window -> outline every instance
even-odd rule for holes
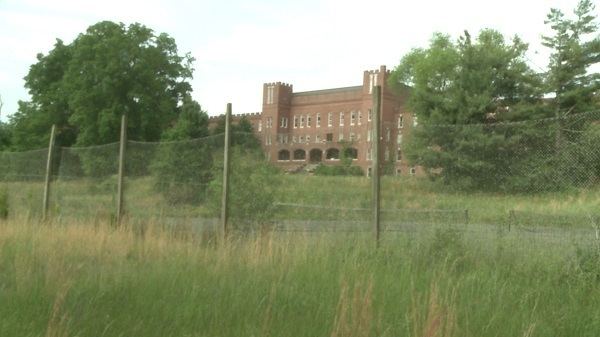
[[[266,140],[265,141],[266,145],[271,145],[272,143],[272,138],[270,134],[266,136]]]
[[[369,147],[368,146],[366,156],[366,160],[370,161],[371,159],[372,161],[372,149],[373,148]]]
[[[397,143],[398,145],[402,144],[402,134],[398,134],[397,137]]]
[[[326,141],[328,142],[332,142],[333,140],[333,133],[327,133],[326,136]]]
[[[320,127],[321,123],[321,118],[320,113],[317,113],[316,118],[316,127]]]
[[[299,136],[299,143],[303,143],[304,141],[304,137],[303,136]]]
[[[312,116],[308,115],[306,121],[306,125],[307,129],[309,127],[311,127],[311,117]]]
[[[351,111],[351,118],[350,125],[353,126],[355,125],[356,121],[356,113],[355,111]]]
[[[281,161],[285,161],[290,160],[290,152],[287,150],[282,150],[278,152],[278,160]]]
[[[287,144],[288,142],[288,136],[286,133],[284,136],[284,144]]]
[[[338,136],[338,141],[343,141],[344,139],[344,133],[342,132],[340,132]]]
[[[367,132],[367,141],[370,142],[372,138],[372,130],[369,129]]]
[[[293,159],[296,160],[305,160],[306,158],[306,152],[302,149],[298,149],[293,152]]]
[[[367,170],[367,177],[371,177],[372,172],[372,168],[370,167],[368,167]]]
[[[267,89],[267,97],[266,104],[273,104],[274,91],[274,87],[272,86],[268,86]]]
[[[280,127],[285,128],[285,117],[282,117],[280,123]]]
[[[320,135],[316,135],[315,138],[315,143],[320,143],[321,139],[320,140]]]
[[[403,119],[403,115],[401,114],[398,116],[397,127],[399,129],[403,128],[404,123]]]
[[[307,135],[306,138],[306,143],[310,143],[310,139],[311,139],[310,135]]]
[[[372,109],[369,109],[368,112],[368,120],[369,122],[372,121],[372,117],[373,113],[372,114]]]
[[[416,173],[416,169],[415,167],[411,167],[410,170],[410,175],[415,175]]]
[[[355,135],[352,131],[349,136],[349,139],[351,142],[355,140]]]
[[[292,138],[292,143],[297,143],[297,136],[294,135]]]
[[[259,121],[258,124],[258,132],[262,132],[262,121]]]
[[[304,128],[305,118],[304,116],[300,116],[300,128]]]
[[[298,116],[294,116],[294,126],[292,127],[297,128],[298,128],[299,124],[298,120]]]
[[[331,113],[328,113],[328,127],[332,127],[333,121],[333,113],[329,112]]]
[[[267,119],[267,123],[266,128],[272,128],[273,122],[272,117],[268,117]]]
[[[396,159],[397,161],[401,161],[402,157],[402,153],[401,149],[398,148],[397,151],[396,155]]]
[[[339,125],[340,126],[344,126],[344,112],[340,112]]]
[[[358,111],[358,125],[361,125],[362,123],[362,115],[361,111]]]

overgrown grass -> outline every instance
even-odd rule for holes
[[[39,224],[25,220],[0,222],[0,336],[312,336],[461,336],[597,336],[600,329],[600,263],[595,246],[557,248],[552,245],[539,245],[534,249],[520,250],[521,243],[500,235],[491,235],[478,241],[470,240],[461,231],[440,228],[418,236],[387,236],[379,249],[375,249],[369,235],[336,233],[311,235],[276,233],[234,235],[228,243],[217,243],[210,232],[198,233],[155,225],[112,227],[106,224],[73,223],[65,225]]]
[[[464,210],[468,210],[469,223],[500,224],[515,221],[523,225],[575,227],[591,227],[590,215],[600,217],[600,189],[577,190],[539,194],[478,193],[446,189],[423,178],[386,176],[382,180],[382,209],[401,209],[383,214],[383,220],[387,222],[404,221],[425,222],[429,221],[459,223],[465,222]],[[273,209],[273,220],[331,220],[366,221],[370,220],[371,189],[370,180],[364,177],[285,175],[279,178],[275,200],[291,206],[278,206]],[[116,177],[87,180],[61,180],[53,182],[51,189],[51,212],[56,216],[81,218],[99,218],[106,219],[114,217],[116,202]],[[132,217],[155,218],[207,218],[217,216],[201,202],[197,204],[171,204],[155,189],[152,177],[125,179],[125,209]],[[43,182],[12,182],[4,184],[9,196],[9,204],[14,208],[11,213],[37,215],[41,213]],[[432,209],[439,210],[452,210],[456,212],[443,214],[420,212]],[[319,206],[323,209],[308,208],[302,205]],[[508,218],[512,209],[515,219]]]

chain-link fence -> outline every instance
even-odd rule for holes
[[[404,157],[391,159],[407,161],[416,167],[416,175],[384,176],[381,182],[381,221],[382,239],[402,235],[408,237],[428,237],[444,230],[457,231],[473,242],[487,244],[489,237],[513,244],[516,249],[527,249],[538,245],[567,246],[597,243],[600,216],[600,112],[589,113],[517,123],[494,123],[471,125],[416,125],[404,138]],[[201,230],[219,228],[222,211],[225,135],[217,134],[205,138],[168,142],[148,142],[126,141],[123,177],[119,175],[119,143],[80,148],[56,148],[51,162],[50,189],[47,213],[55,220],[117,221],[118,203],[122,199],[124,218],[132,222],[152,222],[168,225],[182,225]],[[320,176],[307,173],[286,174],[271,162],[253,133],[231,132],[228,208],[231,230],[250,231],[368,233],[373,231],[372,185],[368,177]],[[40,217],[44,212],[43,200],[48,149],[16,153],[0,153],[0,189],[8,194],[9,217]],[[121,178],[124,187],[122,197],[117,189]]]

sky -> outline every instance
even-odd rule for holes
[[[551,34],[544,22],[550,8],[558,8],[570,14],[578,0],[451,0],[421,0],[417,1],[383,0],[305,0],[301,1],[267,0],[248,1],[236,0],[105,0],[101,1],[39,0],[0,0],[0,95],[4,103],[1,120],[17,110],[17,101],[30,99],[23,80],[38,53],[48,54],[57,38],[69,43],[92,24],[105,20],[128,24],[139,22],[159,33],[167,33],[175,39],[181,55],[189,51],[196,60],[194,64],[193,96],[210,115],[222,114],[228,102],[232,103],[234,113],[260,112],[262,102],[262,83],[279,81],[294,85],[294,92],[361,85],[363,70],[378,69],[382,64],[393,70],[404,54],[417,47],[426,47],[433,32],[443,32],[457,38],[466,29],[473,35],[484,28],[493,28],[508,36],[518,35],[530,45],[528,59],[533,70],[543,71],[547,67],[549,51],[541,45],[541,36]]]

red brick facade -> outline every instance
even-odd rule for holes
[[[406,107],[407,92],[396,94],[391,91],[387,83],[390,72],[382,65],[379,70],[363,72],[362,85],[350,87],[294,93],[292,85],[279,82],[263,84],[263,104],[262,113],[239,115],[234,116],[234,122],[244,115],[251,122],[271,162],[285,169],[295,169],[312,163],[339,164],[343,150],[349,156],[356,156],[352,164],[359,166],[367,173],[371,165],[372,87],[379,84],[382,88],[381,145],[381,157],[385,166],[392,167],[395,173],[404,175],[413,173],[417,170],[410,168],[402,158],[402,138],[406,136],[413,124],[413,117]]]

